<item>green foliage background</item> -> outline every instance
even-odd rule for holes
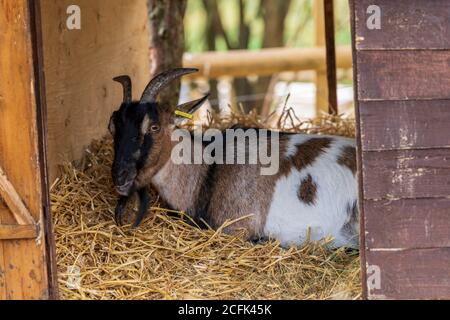
[[[285,21],[285,33],[279,36],[283,38],[286,45],[294,47],[309,47],[314,46],[314,25],[312,9],[313,1],[320,1],[318,0],[291,0],[291,4],[288,15]],[[185,28],[186,52],[200,52],[205,51],[207,47],[205,38],[206,14],[201,0],[188,0],[188,5],[185,18]],[[238,41],[239,7],[239,0],[207,0],[219,2],[220,13],[224,27],[231,41],[235,43]],[[245,0],[246,8],[245,16],[251,27],[251,33],[249,49],[260,49],[262,45],[262,39],[264,27],[264,22],[262,18],[258,17],[258,10],[261,0]],[[336,45],[351,45],[351,39],[349,17],[349,9],[347,0],[335,0],[336,40]],[[228,50],[223,40],[219,38],[217,41],[217,48],[222,51]],[[284,0],[271,0],[274,1],[286,1]]]

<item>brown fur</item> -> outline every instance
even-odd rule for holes
[[[317,187],[316,183],[312,179],[311,175],[307,174],[309,175],[304,179],[302,181],[299,188],[298,194],[298,198],[302,201],[308,205],[313,205],[315,202],[316,197]]]
[[[193,208],[195,201],[200,195],[201,186],[206,176],[208,169],[208,165],[175,165],[169,160],[159,172],[152,178],[152,183],[157,190],[164,201],[171,205],[174,209],[186,212],[192,216],[195,212],[195,208]]]
[[[250,214],[254,215],[250,218],[244,219],[228,227],[226,231],[230,233],[235,233],[242,229],[246,231],[246,236],[250,239],[256,239],[262,236],[268,213],[272,199],[274,189],[279,176],[284,173],[291,166],[290,162],[284,156],[286,152],[288,141],[288,136],[280,133],[279,148],[280,159],[278,175],[272,176],[268,176],[260,175],[260,165],[235,165],[231,166],[221,165],[217,166],[216,181],[210,204],[210,210],[215,213],[212,217],[212,223],[214,227],[218,227],[223,224],[226,220],[234,220]],[[225,194],[228,201],[223,201]]]
[[[274,176],[266,176],[260,175],[261,164],[249,165],[175,165],[170,160],[171,149],[177,142],[170,142],[171,129],[162,122],[160,134],[154,140],[154,144],[145,169],[143,173],[139,175],[138,180],[141,185],[152,183],[159,192],[162,198],[175,209],[184,211],[196,218],[204,218],[211,227],[216,228],[220,226],[228,220],[234,220],[253,214],[253,216],[242,220],[228,227],[225,231],[229,233],[236,233],[241,230],[245,230],[246,236],[251,239],[257,238],[262,235],[277,180],[281,177],[289,174],[293,167],[301,169],[312,163],[331,142],[331,138],[313,138],[298,146],[295,156],[287,158],[285,156],[289,139],[289,135],[280,134],[280,153],[279,172]],[[307,203],[313,203],[315,195],[315,185],[312,181],[304,184],[301,194]]]
[[[171,131],[169,128],[169,124],[170,118],[166,113],[162,113],[159,124],[162,130],[156,133],[152,133],[153,140],[153,144],[147,159],[144,167],[141,171],[136,179],[136,187],[143,187],[150,184],[152,178],[165,164],[170,158],[171,148],[166,146],[171,146]],[[149,124],[149,128],[150,126],[153,124]]]
[[[325,137],[320,138],[314,138],[310,139],[299,145],[297,145],[297,150],[296,154],[292,157],[292,161],[297,170],[301,170],[313,163],[318,156],[323,153],[325,149],[329,147],[333,139]]]
[[[337,163],[348,168],[352,171],[353,175],[354,173],[355,175],[357,166],[356,165],[356,151],[355,147],[351,146],[345,146],[347,147],[343,148],[342,152],[339,157]]]
[[[228,220],[234,220],[253,214],[253,216],[242,220],[228,227],[225,231],[234,234],[244,229],[247,238],[254,239],[262,235],[277,178],[280,174],[273,176],[260,175],[261,164],[249,165],[176,165],[171,162],[168,156],[167,161],[151,181],[159,192],[162,198],[177,210],[185,211],[195,218],[203,218],[211,227],[216,228],[220,226]],[[287,136],[280,135],[280,156],[283,160],[287,145]],[[287,162],[282,160],[280,164],[280,172],[283,172],[284,164]],[[169,155],[172,148],[167,148]],[[213,177],[208,176],[212,171]],[[203,206],[207,207],[205,212]],[[208,182],[208,178],[213,181]]]

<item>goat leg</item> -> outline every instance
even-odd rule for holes
[[[121,226],[122,224],[122,218],[125,207],[129,199],[129,197],[125,196],[121,196],[118,201],[118,203],[115,209],[115,221],[118,226]]]
[[[138,196],[139,200],[139,209],[137,214],[136,219],[133,225],[133,229],[139,226],[144,218],[148,210],[150,202],[150,198],[146,188],[142,188],[137,191]]]

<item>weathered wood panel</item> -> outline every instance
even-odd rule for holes
[[[22,201],[21,197],[17,192],[14,187],[8,179],[2,168],[0,166],[0,197],[2,197],[3,202],[6,203],[9,208],[13,214],[18,224],[23,225],[34,224],[36,223],[28,210]]]
[[[57,177],[57,165],[66,160],[76,160],[80,158],[84,149],[93,139],[97,139],[106,134],[109,118],[113,110],[117,108],[121,101],[122,90],[111,78],[121,74],[129,74],[133,81],[134,96],[137,100],[150,77],[149,40],[146,0],[116,0],[112,1],[98,0],[80,0],[75,2],[70,0],[41,0],[43,30],[45,74],[46,78],[48,133],[48,158],[50,181]],[[66,10],[73,3],[81,8],[81,30],[69,30],[66,26],[67,15]]]
[[[435,148],[450,147],[450,134],[444,134],[449,130],[450,124],[450,100],[443,100],[421,101],[414,100],[412,101],[368,101],[359,103],[359,115],[360,113],[362,147],[364,151],[424,148]]]
[[[450,199],[446,198],[438,198],[436,199],[419,199],[381,200],[377,201],[369,200],[364,201],[364,211],[366,215],[365,224],[365,231],[366,247],[371,248],[419,248],[442,247],[450,247]]]
[[[357,80],[359,82],[358,91],[358,100],[399,100],[422,99],[450,99],[450,51],[445,50],[443,51],[362,51],[357,54],[358,73]]]
[[[20,239],[34,239],[38,236],[37,232],[37,228],[36,225],[2,225],[4,224],[0,225],[0,240],[9,239],[7,240]]]
[[[6,298],[7,293],[5,275],[5,268],[6,266],[4,258],[3,246],[0,242],[0,300],[5,300]],[[8,209],[3,203],[1,197],[0,199],[0,217],[9,214]]]
[[[368,298],[373,299],[448,299],[450,296],[450,248],[432,248],[430,249],[423,249],[396,251],[375,251],[369,250],[366,252],[367,264],[369,267],[374,266],[380,266],[380,289],[369,286]],[[373,273],[368,272],[368,282],[374,280]]]
[[[390,1],[350,0],[352,19],[352,28],[357,120],[359,153],[358,158],[360,186],[361,242],[364,246],[361,255],[362,265],[363,295],[371,299],[384,298],[393,299],[450,298],[450,292],[450,181],[450,138],[448,134],[450,119],[450,2],[442,0],[406,0]],[[367,9],[373,4],[380,10],[381,29],[367,28],[367,18],[374,13]],[[373,270],[381,272],[381,288],[374,288],[374,275]]]
[[[360,273],[362,285],[362,297],[367,299],[367,290],[366,281],[367,275],[365,271],[366,261],[365,238],[365,225],[364,198],[364,191],[362,187],[364,183],[362,171],[362,157],[361,124],[359,112],[359,102],[357,98],[357,95],[359,84],[357,80],[358,70],[358,66],[356,62],[357,50],[356,50],[355,27],[356,16],[355,13],[355,4],[353,0],[349,0],[350,10],[350,21],[351,27],[352,49],[353,71],[354,87],[355,117],[357,156],[356,154],[357,167],[358,197],[358,207],[360,218],[360,232],[359,236],[360,250],[360,259],[361,273]]]
[[[415,0],[379,0],[375,1],[371,0],[360,0],[355,2],[358,19],[356,21],[356,43],[357,49],[398,49],[402,48],[413,49],[450,49],[450,26],[449,22],[450,12],[450,1],[446,0],[435,0],[431,1]],[[376,5],[380,8],[381,28],[372,30],[367,27],[367,20],[373,13],[368,14],[367,9],[372,5]]]
[[[40,164],[38,154],[38,143],[36,111],[35,82],[33,68],[32,49],[30,35],[30,21],[28,1],[20,1],[0,0],[0,140],[0,164],[35,220],[39,221],[42,214],[42,202],[40,172]],[[5,284],[7,290],[0,290],[0,298],[13,299],[42,299],[48,297],[48,287],[45,248],[45,241],[36,242],[35,238],[30,240],[6,240],[0,242],[0,270],[0,282]],[[0,224],[16,224],[15,219],[10,213],[3,211],[0,216]]]
[[[58,286],[58,281],[56,257],[55,239],[53,233],[53,221],[51,211],[49,189],[47,153],[48,148],[47,141],[47,110],[45,84],[44,68],[41,12],[41,0],[29,1],[30,5],[30,18],[34,65],[35,83],[35,91],[37,107],[37,122],[39,145],[39,153],[41,180],[42,206],[43,208],[43,222],[39,227],[45,231],[46,253],[47,264],[48,284],[49,290],[48,294],[50,299],[59,299]]]
[[[364,199],[385,199],[408,198],[424,198],[448,197],[450,193],[450,149],[426,149],[422,150],[401,150],[377,152],[363,152],[363,175],[365,183],[364,187]]]

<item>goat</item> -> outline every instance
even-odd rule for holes
[[[260,173],[263,164],[231,164],[221,162],[175,163],[171,157],[177,144],[173,136],[180,118],[178,110],[185,114],[192,114],[207,100],[208,96],[176,107],[157,102],[157,94],[176,78],[198,71],[196,69],[178,68],[161,73],[151,80],[145,89],[139,102],[131,100],[131,79],[127,76],[121,76],[113,79],[123,85],[124,99],[119,109],[112,114],[109,127],[114,140],[114,159],[112,167],[113,182],[120,197],[116,209],[116,221],[120,225],[125,205],[132,194],[137,193],[140,203],[134,228],[140,224],[148,209],[149,197],[145,187],[152,185],[163,199],[172,209],[185,212],[196,221],[203,221],[215,229],[228,220],[238,220],[224,230],[231,234],[243,229],[249,240],[272,238],[278,239],[283,246],[302,244],[309,239],[314,241],[329,237],[334,238],[332,246],[358,247],[359,215],[357,208],[357,192],[355,142],[351,139],[335,136],[281,133],[268,130],[268,136],[256,135],[258,146],[246,144],[243,152],[247,155],[267,143],[273,152],[275,148],[269,142],[276,141],[278,168],[276,174],[264,175]],[[237,151],[233,141],[220,131],[214,136],[223,140],[224,146],[221,151]],[[196,135],[188,134],[187,140],[194,145]],[[201,148],[204,152],[210,144],[202,141]]]

